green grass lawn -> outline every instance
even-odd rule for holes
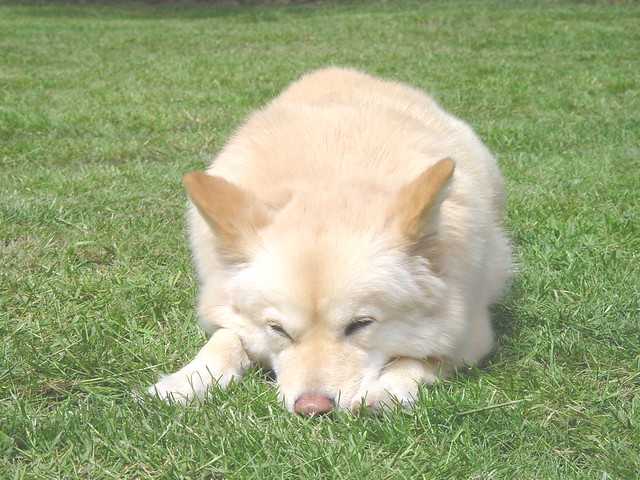
[[[549,479],[633,479],[640,470],[640,261],[640,5],[622,2],[329,2],[299,5],[45,5],[0,5],[0,478],[142,478]],[[203,343],[194,315],[196,287],[184,230],[185,195],[180,184],[183,172],[203,168],[244,116],[304,72],[329,64],[350,65],[425,88],[448,110],[469,122],[499,158],[509,189],[508,222],[520,265],[510,294],[494,312],[499,342],[489,365],[424,389],[414,411],[388,411],[378,415],[341,413],[313,420],[290,415],[277,403],[274,385],[256,371],[203,406],[171,406],[155,400],[138,403],[129,394],[189,360]]]

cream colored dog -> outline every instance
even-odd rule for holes
[[[481,360],[492,348],[492,334],[487,307],[499,298],[511,269],[510,246],[500,226],[504,204],[503,181],[494,158],[466,124],[448,114],[422,91],[347,69],[331,68],[305,75],[264,108],[254,113],[221,151],[206,173],[188,173],[183,180],[190,198],[189,223],[192,247],[200,281],[199,324],[212,336],[190,364],[151,387],[148,393],[179,401],[206,397],[212,384],[222,388],[241,376],[252,360],[274,370],[282,399],[289,411],[322,414],[334,408],[353,409],[365,404],[374,408],[397,401],[408,406],[416,397],[419,384],[429,384],[452,369]]]

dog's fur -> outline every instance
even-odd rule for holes
[[[206,173],[187,173],[184,183],[190,197],[189,230],[200,283],[198,314],[202,328],[213,335],[191,363],[149,388],[150,393],[180,401],[205,397],[212,383],[222,387],[241,376],[252,360],[274,370],[282,400],[291,412],[322,413],[333,407],[344,409],[390,404],[392,397],[408,406],[416,396],[419,383],[429,384],[449,370],[481,360],[491,349],[493,339],[487,307],[500,297],[511,269],[510,247],[501,225],[504,200],[503,181],[496,162],[468,125],[446,113],[423,92],[395,82],[384,81],[350,69],[328,68],[305,76],[248,119],[219,154]]]

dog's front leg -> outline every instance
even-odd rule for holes
[[[361,388],[360,398],[364,398],[367,406],[376,409],[383,407],[391,407],[397,403],[408,409],[417,398],[419,384],[431,385],[440,376],[440,363],[435,360],[426,360],[407,357],[398,357],[385,366],[379,377]],[[358,408],[361,402],[357,399],[353,407]]]
[[[148,388],[148,393],[170,401],[185,403],[194,398],[205,400],[210,385],[215,384],[222,388],[226,387],[231,380],[242,376],[249,364],[249,360],[238,336],[227,329],[219,329],[212,336],[191,362],[178,371],[170,375],[164,376],[154,385]]]

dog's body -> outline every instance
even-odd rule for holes
[[[213,335],[193,361],[179,371],[163,378],[149,391],[167,399],[204,398],[211,383],[224,387],[253,361],[275,370],[281,396],[290,412],[323,413],[332,408],[358,408],[363,400],[372,407],[390,403],[390,396],[408,405],[416,395],[418,383],[430,383],[451,369],[481,360],[493,345],[487,307],[499,298],[512,267],[509,243],[500,227],[504,200],[503,181],[494,159],[467,125],[443,111],[424,92],[347,69],[329,68],[303,77],[264,108],[253,114],[218,155],[206,174],[189,173],[184,181],[192,202],[189,214],[191,242],[200,281],[199,316],[202,328]]]

